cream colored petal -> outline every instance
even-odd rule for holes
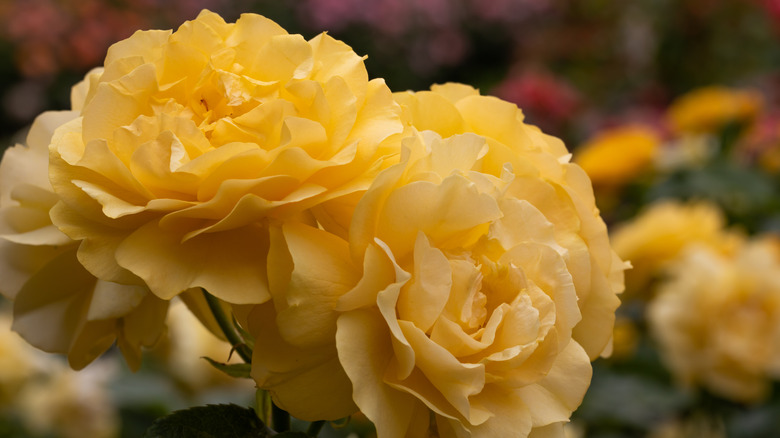
[[[93,275],[106,281],[112,281],[123,284],[140,284],[139,278],[119,265],[115,258],[115,251],[125,236],[123,230],[114,228],[86,219],[76,211],[68,207],[60,201],[51,211],[50,215],[55,225],[66,234],[75,240],[84,239],[78,246],[78,258],[82,265]]]
[[[594,271],[592,275],[592,285],[591,292],[586,299],[581,299],[579,304],[582,314],[582,320],[574,329],[572,336],[585,349],[592,360],[601,355],[610,344],[612,336],[615,318],[615,311],[620,304],[620,300],[615,294],[612,283],[607,280],[594,264]]]
[[[0,238],[0,277],[2,280],[0,283],[0,294],[13,301],[19,291],[32,275],[41,269],[51,260],[64,251],[68,250],[68,248],[45,246],[33,246],[16,244]]]
[[[7,240],[22,244],[37,245],[50,245],[57,246],[72,243],[70,239],[53,226],[49,214],[50,209],[57,203],[58,199],[56,195],[48,190],[32,185],[22,183],[16,185],[12,191],[11,196],[19,204],[15,206],[8,206],[0,209],[0,235]]]
[[[181,243],[181,238],[151,222],[129,235],[116,249],[116,259],[118,264],[143,279],[154,294],[163,299],[168,299],[190,288],[201,287],[222,300],[237,304],[260,303],[270,298],[267,288],[267,281],[263,268],[268,248],[268,238],[266,233],[253,227],[247,227],[213,234],[207,233]]]
[[[368,246],[373,244],[377,231],[379,216],[383,205],[403,174],[407,163],[401,162],[379,173],[374,182],[368,189],[357,205],[352,217],[352,222],[349,230],[352,255],[356,259],[361,259]]]
[[[306,76],[311,69],[312,61],[312,47],[299,35],[276,35],[271,37],[268,43],[255,52],[254,59],[246,61],[244,65],[246,69],[243,73],[261,81],[279,81],[286,82],[296,76],[300,79]]]
[[[572,329],[582,318],[578,304],[578,298],[570,274],[562,257],[555,251],[546,246],[533,243],[527,243],[515,247],[505,253],[501,258],[501,262],[507,265],[512,264],[522,268],[526,277],[542,289],[552,300],[555,304],[556,314],[556,326],[563,342],[569,338],[569,334]]]
[[[141,347],[153,347],[164,333],[166,318],[169,302],[158,298],[149,292],[132,311],[123,317],[121,327],[117,339],[117,344],[130,368],[137,371],[141,363]]]
[[[172,32],[169,30],[152,30],[150,31],[137,31],[131,37],[116,43],[111,46],[108,50],[105,61],[105,65],[109,65],[118,60],[124,58],[147,55],[151,58],[156,58],[159,53],[159,49],[168,39]]]
[[[358,283],[359,270],[351,263],[347,242],[333,235],[318,229],[297,223],[288,223],[283,226],[284,236],[293,266],[288,285],[284,294],[285,302],[277,307],[277,325],[283,339],[290,344],[303,348],[326,344],[332,342],[336,331],[336,320],[338,316],[334,309],[340,297]]]
[[[77,118],[79,114],[77,111],[48,111],[37,116],[30,128],[26,139],[27,145],[34,154],[41,154],[48,150],[55,131],[61,126]],[[39,186],[42,187],[48,187],[47,183]]]
[[[112,83],[101,83],[97,88],[95,95],[82,111],[83,119],[83,141],[87,143],[94,139],[113,139],[113,131],[121,126],[130,125],[140,114],[148,114],[152,94],[156,88],[156,72],[153,64],[144,64],[125,76]]]
[[[273,308],[269,303],[255,307],[248,317],[250,332],[255,335],[255,346],[252,362],[252,376],[260,388],[269,390],[276,404],[298,418],[309,421],[322,420],[334,420],[353,414],[357,409],[352,399],[352,386],[338,360],[335,346],[331,344],[312,348],[298,348],[285,342],[278,333],[274,318]]]
[[[75,248],[57,256],[35,273],[25,284],[15,297],[13,330],[17,332],[35,347],[50,352],[67,353],[74,340],[79,334],[85,322],[89,304],[96,279],[80,265],[75,256]]]
[[[493,138],[506,145],[523,144],[518,141],[525,135],[523,131],[524,125],[520,123],[523,117],[522,113],[515,105],[491,96],[469,96],[458,101],[456,105],[472,131],[485,136]]]
[[[431,333],[431,340],[446,349],[456,357],[460,357],[473,355],[486,348],[489,344],[476,339],[466,334],[461,326],[447,318],[439,318],[433,327]]]
[[[358,117],[346,141],[349,142],[364,139],[371,139],[377,143],[382,141],[394,134],[400,133],[404,130],[401,121],[401,108],[394,102],[392,94],[383,79],[372,79],[367,85],[365,103],[359,110]]]
[[[494,198],[478,192],[475,186],[460,175],[452,175],[444,180],[440,186],[422,181],[410,183],[395,190],[388,197],[377,225],[377,237],[387,243],[397,258],[402,259],[412,251],[418,230],[424,232],[436,247],[442,249],[460,249],[475,243],[484,232],[489,223],[502,215]]]
[[[288,33],[276,23],[269,19],[260,15],[247,13],[241,15],[229,37],[225,41],[226,45],[230,47],[235,47],[236,51],[236,57],[240,60],[251,59],[255,54],[258,47],[267,43],[274,36]]]
[[[498,387],[488,385],[475,402],[484,410],[494,415],[486,421],[478,425],[463,425],[470,432],[470,436],[476,438],[485,438],[519,436],[527,436],[534,425],[527,405],[533,401],[526,402],[518,393]]]
[[[339,359],[353,386],[353,398],[358,408],[375,424],[378,438],[396,438],[406,436],[412,422],[414,411],[421,403],[412,396],[394,389],[384,383],[382,379],[388,363],[393,357],[393,348],[389,341],[390,335],[381,315],[373,308],[348,312],[339,317],[336,341]]]
[[[570,342],[564,350],[559,353],[552,367],[546,377],[537,384],[528,385],[517,389],[517,393],[525,400],[528,400],[527,405],[532,417],[534,426],[543,426],[553,423],[567,421],[573,412],[580,404],[590,383],[592,372],[589,357],[580,345],[575,342]]]
[[[85,75],[84,79],[71,88],[70,101],[72,110],[80,113],[86,103],[91,96],[91,91],[94,92],[93,88],[97,86],[97,82],[104,71],[102,67],[96,67],[91,70]]]
[[[385,244],[377,240],[375,245],[367,247],[363,263],[363,275],[353,289],[340,297],[335,308],[338,312],[344,312],[364,307],[376,305],[378,293],[388,289],[396,290],[401,288],[412,276],[402,269],[395,261]]]
[[[414,269],[410,282],[401,290],[397,306],[398,315],[399,319],[409,321],[424,332],[428,332],[439,316],[448,300],[451,287],[453,274],[446,256],[439,250],[431,247],[424,234],[419,233],[415,242],[414,259]]]
[[[95,286],[93,292],[86,319],[90,321],[108,319],[115,319],[124,316],[137,307],[143,298],[150,292],[146,288],[141,286],[123,285],[98,280]]]
[[[457,410],[465,418],[471,418],[469,397],[479,393],[485,385],[484,364],[469,364],[460,362],[446,350],[432,341],[418,328],[406,321],[400,321],[400,326],[407,340],[415,352],[415,366],[424,373],[426,377]]]
[[[540,427],[534,427],[529,434],[528,438],[566,438],[565,425],[568,421],[564,422],[554,423],[544,426]]]
[[[76,334],[67,353],[68,363],[73,370],[81,370],[110,348],[116,339],[117,331],[117,322],[114,318],[109,320],[91,321],[86,322],[82,328]]]
[[[462,173],[478,167],[478,161],[484,156],[488,149],[485,137],[483,137],[468,133],[455,136],[442,140],[437,134],[427,131],[421,133],[422,138],[431,151],[429,155],[415,163],[410,170],[412,174],[416,173],[431,172],[439,176],[442,180],[454,172]]]
[[[535,207],[529,202],[524,200],[508,198],[501,201],[499,205],[504,216],[492,224],[489,235],[497,240],[506,250],[525,242],[537,242],[551,247],[564,255],[566,251],[564,247],[559,247],[555,239],[555,226]]]
[[[312,78],[317,81],[325,83],[330,79],[336,77],[344,79],[346,83],[352,85],[351,91],[356,97],[358,102],[363,102],[365,90],[357,88],[356,84],[365,84],[369,79],[363,62],[364,58],[359,56],[346,44],[333,38],[326,33],[321,33],[309,41],[313,49],[314,65],[312,72]]]
[[[77,117],[77,113],[73,111],[51,111],[44,113],[37,117],[30,128],[27,138],[27,146],[19,145],[6,149],[0,166],[0,206],[8,206],[10,201],[10,193],[14,186],[20,183],[27,183],[50,191],[51,186],[48,180],[48,150],[54,131],[60,126],[72,120]]]
[[[412,123],[415,128],[421,131],[430,130],[438,133],[441,137],[446,138],[466,131],[466,126],[460,113],[453,103],[446,99],[443,95],[427,91],[415,92],[417,93],[407,92],[394,93],[394,97],[398,103],[408,108],[412,119]]]
[[[459,83],[449,82],[444,84],[435,84],[431,87],[431,91],[444,97],[451,102],[455,103],[467,97],[479,95],[479,90],[476,89],[469,85]]]

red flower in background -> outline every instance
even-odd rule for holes
[[[582,99],[576,89],[568,83],[547,73],[530,71],[513,76],[509,76],[493,90],[492,94],[516,104],[523,109],[529,123],[536,124],[546,131],[554,132],[578,111]]]

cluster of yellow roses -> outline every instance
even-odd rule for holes
[[[658,344],[666,364],[680,383],[688,387],[703,387],[719,397],[743,403],[763,402],[770,393],[771,381],[780,378],[780,240],[767,233],[747,239],[741,231],[726,227],[722,212],[713,204],[664,201],[652,205],[636,218],[618,228],[613,236],[615,250],[623,257],[630,257],[634,267],[626,277],[627,292],[632,299],[638,297],[648,300],[647,321],[651,332]]]
[[[723,128],[729,125],[751,125],[760,117],[764,105],[762,96],[758,91],[712,86],[694,90],[676,99],[654,125],[636,123],[623,125],[600,132],[578,148],[575,160],[587,173],[601,196],[601,205],[608,201],[613,192],[633,181],[653,173],[666,173],[682,168],[702,165],[722,147],[715,138]],[[750,151],[753,155],[759,153],[767,155],[761,159],[768,162],[770,158],[768,151]],[[751,142],[749,138],[744,149],[749,149]]]
[[[72,90],[72,111],[43,113],[32,126],[27,143],[7,150],[0,169],[0,271],[3,294],[14,301],[14,329],[39,349],[67,354],[71,367],[82,368],[116,342],[131,367],[139,367],[142,348],[158,342],[170,300],[178,296],[205,324],[210,325],[201,288],[220,300],[255,339],[251,373],[259,388],[269,391],[275,404],[304,420],[333,420],[361,411],[376,425],[379,437],[427,436],[557,436],[589,386],[592,359],[608,352],[626,264],[613,251],[595,203],[589,179],[558,140],[525,123],[518,107],[459,84],[436,86],[429,91],[392,93],[381,79],[369,80],[362,59],[349,46],[324,34],[307,41],[259,15],[246,14],[233,24],[206,10],[176,31],[144,31],[112,46],[102,68],[92,72]]]

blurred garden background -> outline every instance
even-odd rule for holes
[[[780,437],[780,249],[775,235],[780,229],[780,3],[776,0],[231,0],[0,0],[0,139],[5,146],[24,141],[24,130],[41,111],[68,108],[71,86],[103,61],[108,46],[140,29],[173,29],[206,7],[233,22],[241,12],[257,12],[308,38],[325,31],[366,55],[369,75],[384,78],[392,90],[423,90],[438,82],[458,81],[519,105],[530,123],[563,140],[593,180],[596,199],[622,258],[633,261],[616,327],[614,354],[595,363],[593,384],[569,431],[573,437]],[[202,360],[203,369],[176,362],[176,349],[191,349],[187,357],[212,355],[208,340],[198,341],[189,328],[193,321],[171,324],[170,336],[134,375],[121,361],[101,360],[78,375],[66,373],[64,363],[25,350],[0,320],[0,437],[139,437],[153,419],[172,410],[207,402],[253,403],[252,381],[236,387]],[[325,436],[371,436],[370,428],[355,418],[345,429],[330,424]]]

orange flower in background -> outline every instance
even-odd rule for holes
[[[616,187],[623,185],[652,168],[654,160],[658,154],[661,143],[660,135],[654,129],[639,125],[633,125],[611,129],[601,133],[577,149],[575,153],[574,161],[582,167],[588,175],[595,186]]]
[[[667,119],[673,131],[680,133],[688,133],[695,134],[704,133],[717,134],[727,123],[744,123],[752,121],[761,112],[763,105],[763,98],[758,92],[750,90],[740,90],[713,86],[698,89],[690,92],[680,97],[671,104],[667,112]]]

